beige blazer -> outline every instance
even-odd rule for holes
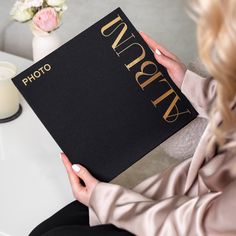
[[[223,150],[219,150],[214,143],[207,149],[207,145],[212,135],[209,124],[197,147],[193,157],[185,160],[179,164],[147,179],[136,186],[131,190],[118,185],[101,182],[98,183],[93,192],[90,201],[89,206],[90,226],[102,224],[113,224],[118,227],[126,230],[136,235],[145,236],[151,236],[155,235],[164,236],[196,236],[210,235],[215,236],[221,235],[228,236],[236,236],[236,155],[231,150],[230,145],[234,145],[235,141],[229,140],[229,146]],[[214,80],[202,78],[190,71],[187,71],[181,90],[193,104],[200,116],[207,118],[207,111],[209,104],[215,97],[216,84]],[[214,118],[220,120],[217,113]]]

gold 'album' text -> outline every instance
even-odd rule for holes
[[[132,32],[128,35],[128,27],[119,14],[116,17],[101,28],[101,34],[106,38],[107,38],[118,32],[118,35],[112,44],[111,47],[114,51],[118,57],[122,57],[122,53],[129,51],[129,49],[134,48],[139,52],[139,55],[132,60],[124,64],[125,68],[130,72],[139,66],[139,70],[135,72],[135,79],[140,88],[145,92],[145,88],[148,86],[151,86],[154,81],[160,83],[160,86],[165,86],[167,89],[162,95],[151,100],[150,102],[157,108],[161,103],[171,100],[162,117],[166,122],[171,123],[176,121],[180,116],[184,114],[191,113],[187,108],[183,111],[179,111],[178,103],[181,99],[177,94],[174,89],[158,68],[157,64],[152,61],[146,59],[146,52],[143,46],[139,43],[134,41],[136,38]],[[150,73],[150,69],[154,70]],[[149,69],[147,72],[147,67]]]

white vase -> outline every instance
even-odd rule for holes
[[[33,59],[35,63],[52,52],[60,46],[60,41],[56,33],[55,32],[51,32],[51,33],[36,31],[37,30],[33,31],[33,38],[32,42],[33,52]]]

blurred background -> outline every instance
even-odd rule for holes
[[[145,32],[162,44],[175,53],[187,64],[191,61],[196,58],[195,25],[187,15],[185,8],[185,0],[98,0],[68,0],[67,2],[68,8],[63,15],[61,27],[56,31],[62,43],[66,42],[110,12],[117,7],[121,7],[139,31],[140,30]],[[15,1],[16,0],[1,0],[0,13],[0,51],[4,51],[13,54],[30,59],[32,59],[32,33],[29,28],[28,24],[21,23],[12,21],[9,13]]]

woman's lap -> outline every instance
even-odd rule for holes
[[[91,227],[89,225],[89,217],[88,208],[82,204],[77,201],[73,201],[46,220],[37,226],[28,236],[54,236],[52,235],[62,236],[66,235],[70,236],[77,235],[98,235],[98,234],[106,236],[112,235],[127,236],[132,234],[124,230],[122,230],[112,225],[102,225]]]
[[[54,228],[66,225],[74,225],[78,224],[83,225],[88,225],[89,222],[88,217],[88,212],[87,207],[81,204],[77,201],[74,201],[64,207],[56,213],[38,225],[29,235],[30,236],[39,236],[48,231],[53,229]]]
[[[99,235],[106,236],[128,236],[132,235],[132,234],[124,230],[119,229],[112,225],[101,225],[92,227],[86,226],[82,226],[72,225],[70,226],[64,226],[58,227],[49,231],[42,235],[43,236],[80,236],[78,235],[89,236]]]

